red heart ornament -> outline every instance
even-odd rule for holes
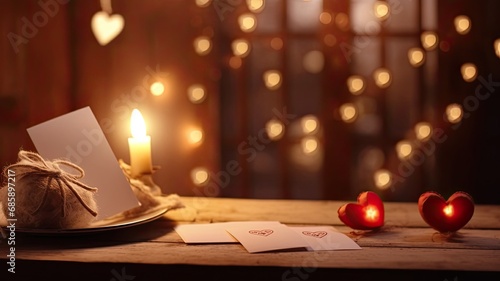
[[[438,231],[443,233],[454,232],[460,229],[466,225],[472,217],[474,212],[474,205],[472,197],[467,193],[459,191],[450,196],[447,201],[439,194],[435,192],[424,192],[419,198],[418,203],[419,211],[425,222]]]
[[[338,215],[340,220],[346,225],[354,229],[361,230],[373,230],[382,227],[384,223],[384,206],[382,201],[376,193],[369,191],[360,194],[357,199],[357,204],[353,203],[349,203],[342,206],[338,209]]]

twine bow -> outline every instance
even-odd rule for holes
[[[62,214],[64,218],[66,214],[65,209],[66,205],[65,186],[71,191],[86,210],[95,217],[98,213],[90,207],[82,198],[72,185],[73,184],[91,192],[97,191],[97,188],[91,187],[80,182],[77,180],[84,177],[84,170],[80,167],[72,162],[61,160],[55,160],[51,162],[45,161],[39,154],[27,151],[20,151],[18,155],[19,160],[18,163],[10,165],[4,169],[4,176],[9,169],[18,168],[25,168],[21,171],[17,171],[17,173],[21,178],[29,174],[33,174],[48,177],[48,182],[41,201],[32,214],[36,214],[45,203],[50,186],[53,180],[57,182],[63,202],[62,209]],[[78,172],[77,174],[72,174],[65,171],[60,168],[59,165],[65,165],[72,168]]]

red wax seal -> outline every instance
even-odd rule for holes
[[[459,191],[450,196],[447,201],[439,194],[435,192],[426,192],[421,195],[418,202],[419,211],[425,222],[438,231],[444,233],[455,232],[465,226],[473,216],[474,210],[474,205],[472,197],[467,193]]]
[[[340,220],[346,225],[357,230],[373,230],[382,227],[384,223],[384,208],[383,203],[379,196],[375,193],[370,191],[367,191],[360,194],[357,199],[357,203],[349,203],[342,206],[338,209],[338,215]]]

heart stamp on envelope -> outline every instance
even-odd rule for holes
[[[274,231],[270,229],[263,229],[261,230],[249,230],[249,233],[254,235],[263,236],[265,237],[271,235]]]
[[[325,231],[303,231],[302,234],[304,235],[313,237],[318,238],[322,238],[326,236],[327,234],[327,232]]]

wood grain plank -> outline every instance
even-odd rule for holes
[[[187,208],[167,213],[167,217],[177,221],[191,221],[204,222],[254,220],[277,220],[283,223],[290,223],[295,224],[299,223],[337,225],[343,225],[338,218],[337,211],[339,207],[348,202],[337,201],[309,200],[260,200],[225,198],[181,197]],[[389,226],[422,227],[428,226],[421,217],[416,203],[385,202],[385,224]],[[473,218],[464,228],[487,229],[500,229],[500,207],[492,205],[477,205]]]
[[[19,248],[17,255],[18,260],[38,260],[112,263],[163,264],[179,264],[225,266],[231,265],[246,266],[278,266],[287,268],[294,267],[333,268],[348,268],[367,269],[371,268],[384,269],[417,269],[493,271],[500,271],[500,266],[497,261],[500,260],[500,251],[495,250],[457,249],[445,249],[405,248],[367,247],[361,250],[345,251],[291,252],[280,252],[249,254],[240,244],[214,245],[189,245],[177,243],[156,243],[146,242],[100,247],[98,242],[88,242],[87,248],[43,249],[42,245],[28,249]]]

